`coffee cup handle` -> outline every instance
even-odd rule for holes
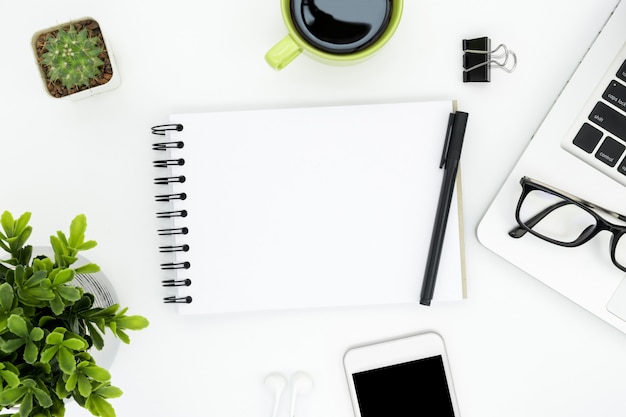
[[[292,61],[302,52],[302,48],[298,45],[291,35],[288,34],[277,43],[266,53],[265,58],[266,62],[273,68],[277,70],[281,70],[285,67]]]

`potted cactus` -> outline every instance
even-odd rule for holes
[[[10,413],[1,416],[24,417],[62,417],[65,412],[65,399],[72,399],[96,416],[115,417],[115,412],[108,399],[119,397],[122,393],[120,389],[112,385],[110,372],[99,366],[92,355],[104,347],[106,330],[123,342],[129,343],[127,330],[141,330],[149,324],[143,316],[130,316],[117,303],[98,307],[97,292],[91,293],[76,285],[80,275],[98,274],[99,268],[96,264],[83,262],[78,252],[95,247],[96,241],[85,240],[86,220],[84,215],[78,216],[71,222],[69,236],[60,231],[50,238],[52,256],[32,256],[33,247],[25,244],[33,229],[28,225],[31,213],[25,213],[16,219],[7,211],[0,216],[0,248],[8,253],[0,261],[0,407],[9,409]]]
[[[37,63],[47,91],[52,97],[77,99],[116,88],[120,84],[120,80],[113,56],[109,51],[98,22],[91,18],[85,18],[38,32],[34,35],[32,41]]]

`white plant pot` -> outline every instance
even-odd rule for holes
[[[51,94],[47,87],[47,75],[41,65],[37,61],[36,53],[35,51],[35,61],[42,79],[44,89],[50,97],[57,99],[73,101],[80,100],[87,97],[113,90],[120,86],[121,80],[113,52],[110,47],[110,43],[106,37],[105,32],[99,22],[98,23],[104,39],[105,49],[109,57],[112,70],[112,78],[107,82],[103,84],[76,92],[62,97],[57,98]],[[36,49],[36,42],[40,35],[57,30],[74,22],[80,22],[86,20],[96,20],[90,17],[84,17],[79,19],[75,19],[37,32],[32,36],[32,45],[34,52]]]

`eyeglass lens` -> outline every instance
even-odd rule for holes
[[[618,239],[616,244],[615,251],[615,260],[620,266],[625,267],[626,267],[626,237],[623,236],[625,235],[621,235]]]
[[[573,243],[583,235],[583,233],[596,225],[596,219],[588,212],[575,204],[560,197],[540,190],[534,190],[529,192],[523,201],[519,214],[520,220],[528,227],[536,233],[549,239],[566,244]]]
[[[592,214],[574,203],[553,194],[540,190],[532,190],[527,194],[522,203],[519,210],[520,221],[537,235],[567,245],[585,237],[590,231],[596,227],[597,221]],[[626,236],[617,233],[615,247],[615,261],[621,266],[626,266]]]

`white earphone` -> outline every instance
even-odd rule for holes
[[[295,417],[296,413],[296,409],[295,406],[297,397],[301,394],[305,394],[311,391],[313,387],[313,381],[310,375],[302,371],[298,371],[292,375],[291,380],[291,388],[292,392],[291,401],[290,412],[289,417]]]
[[[291,387],[291,393],[290,412],[289,417],[295,417],[296,413],[296,400],[300,394],[305,394],[311,391],[313,387],[313,381],[310,375],[302,371],[297,371],[292,375],[290,383]],[[273,372],[266,376],[264,383],[267,388],[271,391],[274,396],[274,403],[272,413],[272,417],[277,417],[281,398],[287,384],[287,379],[281,374],[277,372]]]
[[[287,380],[282,374],[274,372],[266,376],[264,383],[267,388],[273,393],[274,397],[274,402],[272,414],[272,417],[276,417],[282,395],[287,384]]]

